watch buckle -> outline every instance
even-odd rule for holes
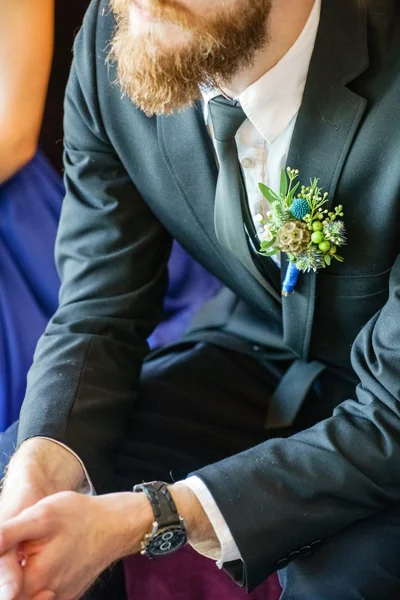
[[[146,555],[147,551],[147,548],[148,544],[151,540],[157,533],[159,529],[159,525],[157,521],[152,522],[152,529],[150,532],[146,533],[144,537],[141,542],[141,547],[140,554],[145,555]]]

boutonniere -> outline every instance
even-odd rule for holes
[[[337,253],[338,249],[346,243],[346,231],[344,222],[340,218],[344,216],[341,204],[330,211],[323,206],[328,202],[328,193],[323,191],[318,185],[319,180],[316,178],[310,182],[310,186],[305,186],[295,180],[299,177],[299,171],[288,167],[286,171],[282,169],[279,195],[261,182],[258,187],[270,205],[270,210],[266,216],[258,215],[258,219],[263,228],[259,253],[264,256],[272,256],[280,251],[286,253],[289,260],[289,264],[282,287],[282,295],[287,296],[294,291],[300,272],[316,271],[330,266],[333,259],[343,263],[343,258]]]

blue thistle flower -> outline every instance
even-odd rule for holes
[[[290,208],[290,210],[292,214],[296,219],[301,220],[308,214],[311,212],[310,206],[309,205],[306,199],[302,198],[296,198],[293,202]]]

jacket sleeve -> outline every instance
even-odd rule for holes
[[[310,544],[317,548],[318,542],[398,501],[400,490],[400,256],[392,268],[388,302],[363,328],[356,339],[352,351],[352,364],[360,382],[354,399],[349,399],[338,406],[331,418],[287,439],[272,439],[245,452],[204,468],[194,474],[203,479],[217,503],[236,542],[244,562],[244,571],[239,563],[232,563],[231,574],[251,590],[277,569],[299,556],[301,549],[310,550]]]
[[[28,378],[27,390],[20,418],[19,443],[32,436],[46,436],[64,443],[79,455],[85,465],[97,491],[101,492],[111,468],[113,449],[123,434],[128,412],[135,400],[142,361],[148,350],[146,339],[159,321],[167,280],[167,265],[171,244],[169,236],[141,198],[108,140],[103,126],[98,102],[96,76],[96,24],[101,2],[97,0],[91,4],[75,43],[74,59],[66,94],[65,109],[65,178],[66,190],[56,248],[56,261],[61,280],[60,305],[39,342]]]

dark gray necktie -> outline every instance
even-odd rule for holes
[[[250,252],[248,239],[244,224],[249,220],[247,196],[243,177],[240,166],[235,138],[237,131],[247,117],[238,103],[226,100],[223,96],[219,96],[209,101],[209,113],[212,121],[216,152],[219,162],[219,172],[215,199],[214,220],[216,235],[220,244],[232,252],[269,292],[270,287],[255,265]],[[248,223],[248,228],[253,228],[252,223]]]

